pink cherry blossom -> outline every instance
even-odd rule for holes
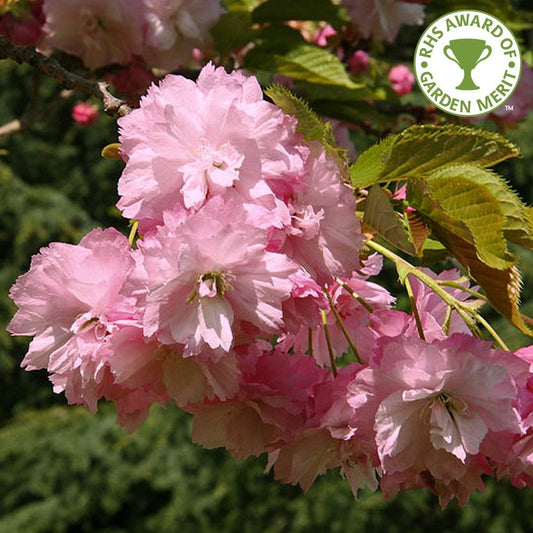
[[[422,24],[424,17],[424,7],[420,5],[410,4],[395,0],[343,0],[342,4],[347,10],[354,24],[362,36],[367,39],[370,38],[392,42],[396,37],[402,24],[414,25],[418,25]]]
[[[316,327],[320,322],[320,310],[328,308],[328,303],[322,287],[304,270],[300,269],[289,277],[293,285],[291,293],[291,297],[283,302],[283,313],[286,330],[292,332],[297,332],[301,327],[306,328]]]
[[[389,70],[388,77],[394,91],[400,96],[410,93],[412,91],[415,81],[414,75],[406,65],[399,64],[394,66]]]
[[[99,118],[99,112],[98,107],[88,102],[79,102],[73,107],[72,112],[72,117],[74,121],[81,125],[86,126],[91,126],[97,123]]]
[[[180,76],[169,75],[157,86],[152,86],[141,102],[140,108],[119,120],[121,145],[126,164],[119,186],[120,199],[118,206],[126,217],[140,219],[141,230],[148,230],[161,223],[164,211],[180,208],[189,212],[197,211],[209,196],[239,193],[244,199],[256,201],[260,197],[272,195],[272,191],[266,184],[266,179],[288,173],[294,165],[303,166],[299,153],[292,154],[294,141],[301,138],[295,132],[295,122],[273,105],[264,101],[260,86],[255,79],[236,72],[228,74],[222,69],[207,65],[201,72],[196,83]]]
[[[331,302],[325,307],[321,306],[325,313],[326,326],[322,322],[322,318],[317,313],[314,317],[314,326],[310,315],[299,329],[281,338],[281,345],[285,350],[292,346],[303,351],[309,351],[320,365],[328,367],[331,363],[330,357],[339,358],[350,350],[350,340],[357,349],[362,360],[366,361],[370,357],[378,335],[375,329],[368,327],[375,314],[382,310],[386,310],[390,313],[398,313],[389,309],[395,300],[387,290],[375,283],[367,281],[366,276],[354,272],[351,278],[340,278],[338,283],[333,284],[327,289]],[[327,337],[334,354],[330,354]],[[370,270],[375,267],[369,266]],[[335,308],[336,314],[331,307]]]
[[[357,50],[348,58],[347,63],[350,74],[356,75],[367,71],[370,63],[370,56],[366,51],[362,50]]]
[[[315,365],[312,359],[303,354],[296,352],[289,357],[285,354],[278,351],[264,353],[258,356],[253,353],[240,358],[240,366],[243,376],[240,389],[237,396],[225,402],[215,401],[188,406],[188,410],[194,414],[193,425],[193,440],[208,448],[223,446],[232,452],[236,458],[240,459],[274,450],[282,440],[289,440],[303,428],[306,404],[313,386],[326,378],[326,372]]]
[[[230,354],[222,358],[212,357],[208,354],[195,357],[184,357],[182,345],[162,345],[154,337],[148,338],[143,335],[142,327],[131,326],[120,329],[111,339],[113,354],[109,361],[110,369],[113,375],[113,383],[123,389],[140,391],[146,394],[155,401],[168,401],[171,397],[181,407],[207,399],[219,398],[224,400],[236,394],[239,384],[240,373],[235,356]],[[106,397],[113,400],[108,393]]]
[[[335,29],[331,25],[327,25],[319,28],[314,36],[314,40],[317,45],[323,47],[328,46],[328,39],[336,35],[337,33]]]
[[[384,476],[406,476],[407,480],[422,474],[428,487],[437,491],[449,491],[465,500],[460,490],[464,479],[471,479],[466,486],[475,487],[480,483],[479,476],[483,471],[479,469],[477,455],[486,453],[492,437],[498,434],[520,435],[522,431],[516,405],[518,383],[527,373],[527,366],[512,354],[491,349],[489,343],[464,334],[455,334],[447,339],[430,343],[415,338],[395,337],[382,339],[378,346],[378,354],[372,360],[369,368],[361,370],[349,387],[351,396],[348,401],[361,417],[374,418],[377,449]],[[450,499],[443,493],[444,500]]]
[[[134,265],[128,240],[114,229],[92,231],[77,245],[53,243],[32,258],[30,270],[19,278],[9,294],[19,308],[7,329],[13,334],[35,336],[21,365],[29,370],[46,369],[51,373],[55,392],[64,390],[70,403],[84,403],[92,410],[96,410],[96,401],[104,392],[106,381],[110,376],[108,362],[112,354],[110,347],[110,337],[124,325],[136,323],[135,300],[122,295],[121,291],[129,273]]]
[[[344,184],[338,168],[334,160],[327,156],[322,145],[312,143],[310,152],[305,164],[300,183],[295,182],[292,193],[284,199],[288,212],[287,223],[271,235],[279,243],[269,248],[285,253],[300,264],[321,284],[332,281],[333,276],[349,276],[358,265],[357,252],[363,244],[359,221],[355,215],[355,199],[352,190]],[[272,189],[279,192],[279,184],[270,182]]]
[[[145,335],[155,335],[165,344],[185,344],[185,354],[198,354],[204,349],[218,349],[228,353],[233,344],[235,320],[245,320],[267,332],[278,332],[283,325],[281,302],[290,296],[292,285],[290,277],[298,268],[283,255],[266,251],[266,233],[246,223],[246,212],[233,202],[224,203],[220,197],[214,197],[198,212],[184,220],[167,215],[163,226],[153,235],[146,237],[141,245],[147,277],[146,309],[144,315]]]
[[[143,0],[144,8],[145,28],[144,45],[142,55],[145,61],[152,67],[172,71],[191,62],[193,49],[198,48],[204,48],[210,41],[209,29],[217,22],[223,11],[219,0]]]
[[[339,370],[338,375],[334,377],[330,374],[329,379],[316,383],[307,401],[305,429],[298,434],[295,439],[269,454],[269,465],[273,466],[276,478],[285,483],[300,484],[304,490],[308,490],[318,475],[324,474],[327,469],[341,467],[341,474],[348,479],[355,497],[360,488],[366,486],[374,490],[378,487],[373,463],[378,461],[372,436],[372,426],[363,420],[358,420],[357,414],[347,402],[347,386],[363,367],[357,364],[352,364]]]
[[[81,58],[85,65],[92,70],[114,63],[123,64],[129,63],[133,56],[140,53],[142,48],[142,0],[118,0],[111,2],[104,0],[71,0],[67,2],[60,0],[46,0],[44,7],[46,22],[43,28],[44,35],[43,48],[58,48]]]

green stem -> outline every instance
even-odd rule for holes
[[[451,324],[451,320],[453,311],[452,307],[448,305],[446,311],[445,321],[444,321],[443,326],[443,330],[447,336],[448,334],[449,336],[449,329]]]
[[[327,317],[325,312],[322,308],[320,311],[321,313],[322,321],[324,328],[325,336],[329,354],[330,361],[334,377],[338,376],[337,375],[337,370],[330,337],[328,324],[327,323]]]
[[[417,308],[415,299],[413,291],[410,282],[407,276],[405,279],[405,285],[408,296],[417,327],[418,333],[421,339],[425,341],[425,337],[422,323],[420,315]]]
[[[354,354],[357,362],[363,365],[363,362],[359,354],[355,344],[353,340],[347,330],[327,290],[323,290],[330,304],[330,307],[335,317],[337,324],[341,330]]]
[[[370,313],[374,312],[373,311],[373,308],[360,296],[350,287],[348,285],[338,278],[335,279],[335,280],[337,284],[338,284],[344,289],[355,299]]]
[[[482,324],[489,333],[500,346],[504,351],[511,351],[505,343],[483,316],[477,313],[476,314],[477,320]]]
[[[390,260],[395,264],[400,279],[404,284],[408,275],[412,274],[444,300],[444,302],[456,310],[472,332],[479,337],[479,330],[476,321],[482,324],[490,334],[496,343],[504,350],[509,351],[505,343],[483,317],[474,309],[456,299],[441,287],[439,282],[406,261],[387,248],[369,239],[365,244]]]
[[[486,296],[468,287],[463,286],[459,282],[450,280],[446,281],[440,281],[440,280],[436,282],[441,286],[445,287],[446,286],[458,289],[471,295],[485,302],[489,302]]]

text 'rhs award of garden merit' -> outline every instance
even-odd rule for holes
[[[414,60],[414,67],[418,85],[425,96],[438,108],[452,115],[463,116],[475,116],[488,113],[504,104],[514,91],[520,78],[521,62],[518,44],[512,32],[497,18],[484,12],[471,10],[464,10],[449,13],[433,22],[423,33],[416,48]]]

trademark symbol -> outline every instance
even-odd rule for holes
[[[514,105],[505,105],[505,110],[508,111],[512,111],[514,109]]]

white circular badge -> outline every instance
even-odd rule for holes
[[[520,51],[514,35],[500,20],[489,14],[475,10],[462,10],[449,13],[434,21],[424,32],[418,42],[414,58],[414,68],[418,85],[428,100],[441,110],[456,116],[475,116],[485,114],[503,105],[516,88],[520,77],[521,67]]]

